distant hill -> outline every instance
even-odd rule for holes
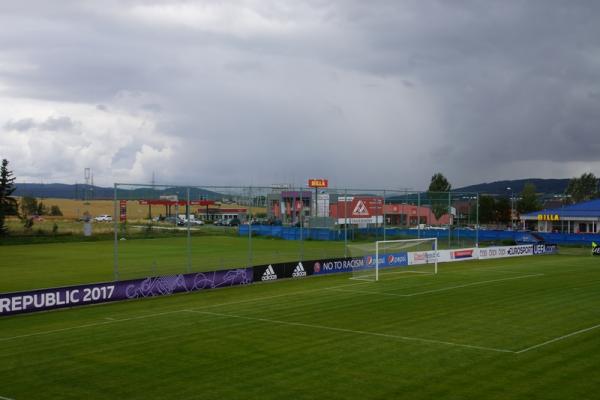
[[[15,196],[30,196],[40,198],[86,199],[112,199],[114,195],[114,189],[110,187],[88,186],[81,184],[64,184],[54,183],[48,184],[26,183],[16,183]],[[548,195],[561,194],[565,192],[569,179],[534,179],[507,180],[478,184],[452,189],[456,192],[478,192],[484,194],[504,196],[508,194],[507,187],[511,188],[511,193],[521,193],[525,184],[529,182],[534,184],[538,193]],[[140,199],[157,197],[161,195],[168,195],[179,194],[180,199],[184,197],[186,192],[186,187],[171,187],[163,190],[154,190],[150,188],[142,188],[127,190],[119,189],[119,198],[135,198]],[[220,199],[224,196],[220,193],[199,188],[190,188],[190,199],[204,198],[209,199]]]
[[[485,183],[467,186],[455,189],[453,191],[476,192],[495,195],[505,195],[509,192],[517,193],[521,193],[526,183],[531,183],[535,185],[537,192],[549,195],[558,194],[564,194],[570,179],[543,179],[534,178],[530,179],[508,180]],[[510,187],[510,192],[506,189]]]
[[[97,186],[88,186],[81,184],[61,184],[57,183],[47,184],[25,183],[15,183],[16,189],[13,195],[18,196],[29,196],[39,198],[85,199],[113,199],[114,195],[114,188],[101,187]],[[150,188],[124,189],[119,189],[118,198],[135,198],[137,199],[157,197],[163,195],[169,195],[178,194],[181,199],[185,198],[186,192],[186,188],[182,187],[171,187],[166,189],[156,190]],[[211,199],[220,199],[224,196],[219,193],[199,188],[190,188],[190,199],[197,199],[202,198]]]

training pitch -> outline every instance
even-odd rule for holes
[[[600,264],[590,256],[557,255],[442,264],[438,275],[399,273],[401,269],[385,271],[379,282],[356,282],[343,274],[240,287],[0,319],[0,399],[221,399],[225,398],[264,399],[295,398],[362,399],[366,398],[457,399],[540,399],[595,398],[600,388],[597,368],[600,363]]]

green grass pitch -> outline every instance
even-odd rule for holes
[[[600,390],[600,261],[589,256],[558,255],[440,264],[439,275],[384,273],[380,282],[356,282],[344,274],[278,282],[0,319],[0,398],[7,399],[315,399],[596,399]]]
[[[191,237],[191,252],[186,251],[187,239],[182,237],[151,239],[137,239],[118,242],[119,279],[129,279],[177,273],[208,271],[219,269],[246,267],[250,261],[253,265],[281,262],[336,257],[344,256],[344,242],[312,241],[299,242],[259,238],[254,238],[251,245],[252,259],[248,257],[249,249],[248,240],[244,237],[220,236]],[[114,254],[113,241],[99,241],[26,245],[6,245],[0,247],[1,260],[0,273],[0,292],[5,292],[99,282],[114,280],[113,268]]]

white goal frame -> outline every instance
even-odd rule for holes
[[[420,243],[431,242],[433,243],[433,247],[432,251],[434,252],[434,274],[437,274],[438,270],[438,238],[420,238],[418,239],[410,239],[392,240],[376,241],[375,244],[376,244],[375,248],[376,252],[375,257],[375,281],[379,281],[379,253],[380,245],[388,244],[393,243],[405,243],[416,242]]]

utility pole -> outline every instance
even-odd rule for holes
[[[505,189],[508,191],[510,191],[511,195],[510,194],[511,208],[511,230],[515,229],[514,228],[514,194],[510,186]]]

